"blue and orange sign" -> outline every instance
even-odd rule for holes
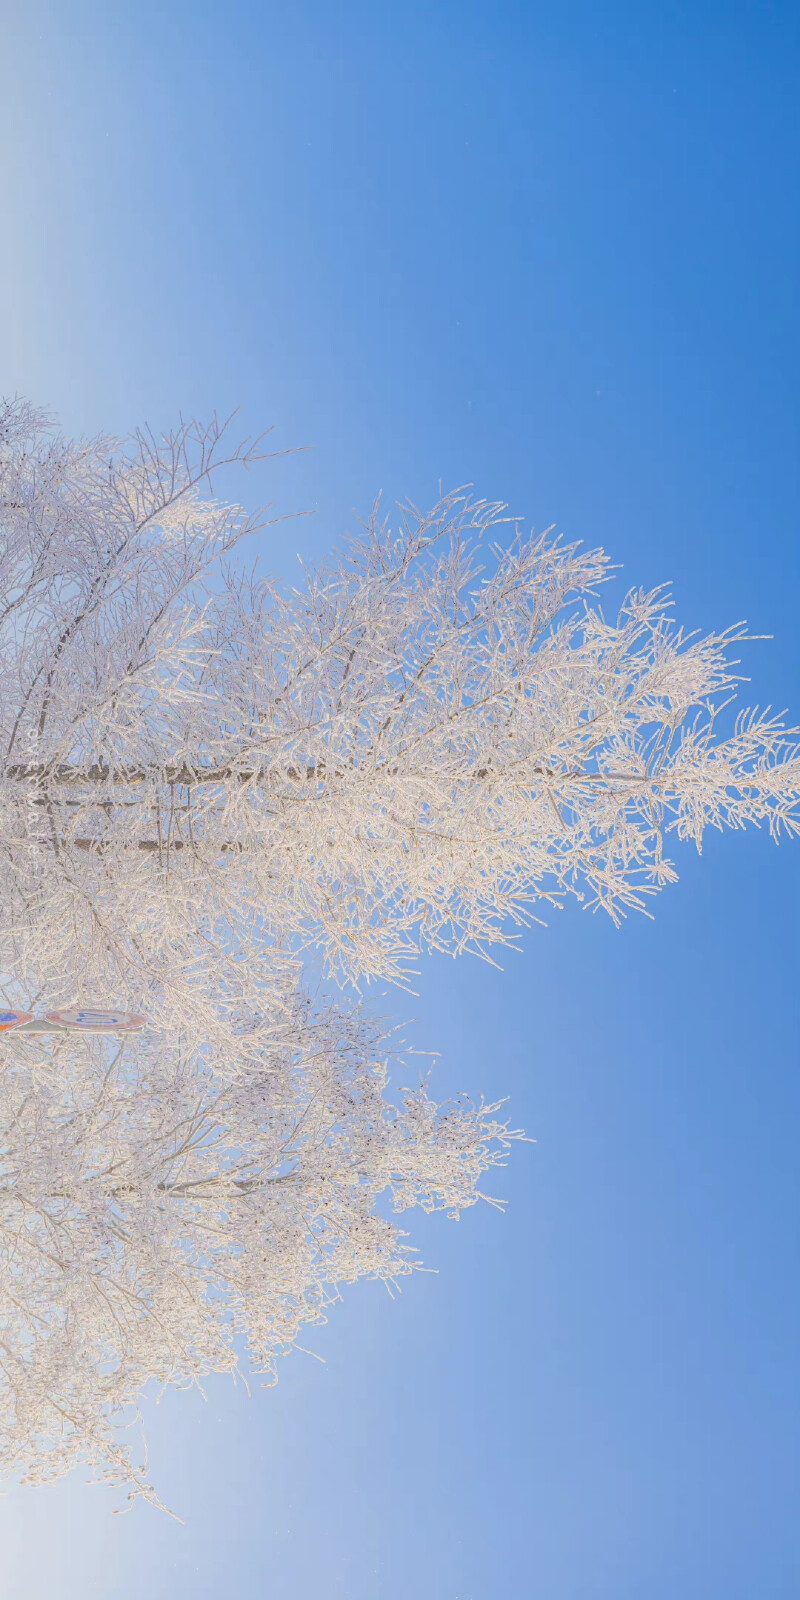
[[[32,1014],[26,1011],[0,1010],[0,1031],[11,1029],[17,1026],[32,1021]]]
[[[135,1032],[146,1026],[146,1018],[142,1015],[113,1010],[87,1008],[83,1009],[56,1010],[46,1013],[46,1021],[57,1026],[82,1031]]]

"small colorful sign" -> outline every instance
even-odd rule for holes
[[[32,1013],[21,1011],[5,1010],[0,1012],[0,1031],[10,1029],[31,1021],[32,1019]]]
[[[131,1032],[138,1031],[146,1025],[146,1019],[143,1015],[111,1010],[86,1008],[78,1010],[54,1010],[46,1013],[46,1021],[56,1026],[80,1031],[95,1032]]]

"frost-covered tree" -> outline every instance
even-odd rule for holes
[[[605,555],[505,527],[493,542],[505,508],[450,495],[426,515],[406,509],[397,532],[374,516],[345,554],[290,593],[235,567],[204,591],[208,569],[254,525],[241,510],[208,498],[210,472],[226,454],[221,430],[184,427],[163,443],[141,434],[125,452],[104,440],[81,446],[58,439],[26,406],[11,405],[1,421],[0,836],[2,843],[0,962],[24,999],[41,990],[54,1005],[102,992],[143,1009],[159,1023],[228,1046],[241,1014],[257,1019],[276,949],[318,948],[337,977],[401,979],[418,947],[486,951],[533,915],[538,904],[572,893],[618,917],[676,876],[664,846],[670,831],[700,844],[705,827],[766,822],[774,832],[798,830],[800,761],[781,724],[770,715],[743,714],[728,737],[716,738],[717,709],[736,689],[729,648],[743,633],[687,639],[669,619],[664,593],[629,593],[617,621],[606,621],[593,596],[608,573]]]
[[[212,496],[214,468],[251,461],[257,451],[226,448],[224,429],[183,427],[165,440],[66,442],[23,403],[0,412],[0,980],[10,1005],[111,1003],[147,1013],[152,1031],[114,1057],[108,1045],[11,1037],[0,1044],[2,1314],[11,1331],[1,1350],[9,1462],[29,1461],[39,1475],[84,1457],[123,1473],[114,1422],[151,1375],[178,1382],[231,1365],[240,1332],[266,1369],[342,1282],[364,1273],[391,1279],[409,1260],[380,1213],[379,1195],[459,1209],[510,1137],[490,1112],[457,1107],[439,1117],[423,1092],[392,1112],[368,1024],[344,1007],[302,1000],[302,968],[315,956],[340,985],[376,978],[404,983],[419,948],[487,953],[568,893],[619,918],[676,876],[664,848],[669,832],[700,844],[706,827],[766,822],[774,834],[800,827],[800,760],[790,735],[773,716],[743,713],[727,736],[717,735],[718,713],[737,688],[730,650],[743,632],[689,639],[672,623],[664,593],[629,593],[615,622],[605,620],[596,596],[609,571],[604,554],[520,531],[501,507],[454,493],[425,514],[407,506],[395,528],[375,514],[340,556],[287,592],[226,558],[255,521]]]
[[[298,997],[261,1045],[260,1064],[233,1078],[217,1070],[211,1049],[187,1058],[179,1043],[151,1035],[132,1041],[8,1034],[0,1047],[0,1476],[21,1471],[29,1482],[46,1482],[82,1462],[103,1478],[155,1500],[135,1426],[138,1401],[146,1384],[186,1386],[214,1372],[237,1373],[245,1346],[252,1368],[274,1378],[277,1357],[296,1345],[306,1325],[322,1322],[341,1285],[366,1276],[392,1284],[414,1268],[414,1254],[390,1214],[416,1205],[455,1214],[479,1198],[481,1175],[502,1160],[513,1134],[497,1117],[498,1106],[434,1105],[423,1086],[403,1092],[398,1105],[385,1099],[386,1045],[375,1024],[355,1009],[311,1006]]]

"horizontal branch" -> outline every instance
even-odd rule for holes
[[[199,854],[198,844],[189,841],[176,840],[162,841],[147,839],[120,845],[124,848],[133,848],[146,853],[167,853],[189,849]],[[85,838],[81,837],[70,841],[62,841],[66,847],[72,846],[83,852],[102,855],[106,852],[108,847],[102,839]],[[225,853],[242,853],[246,847],[241,842],[224,842],[213,845],[214,851]],[[46,845],[50,841],[41,841]]]
[[[13,780],[64,785],[80,785],[86,783],[106,783],[128,785],[146,782],[154,778],[168,785],[188,786],[205,783],[218,783],[234,779],[240,782],[264,781],[275,775],[269,768],[244,769],[231,765],[205,767],[185,764],[142,765],[113,768],[98,763],[85,767],[69,763],[53,765],[46,763],[18,763],[6,768],[2,776]],[[296,780],[302,777],[311,778],[317,776],[318,768],[311,766],[303,773],[293,767],[287,769],[286,775]]]
[[[128,766],[113,768],[96,763],[86,767],[73,764],[21,763],[8,766],[1,776],[14,781],[27,781],[38,784],[54,783],[61,786],[101,783],[133,785],[155,779],[163,784],[183,787],[234,780],[240,783],[260,783],[272,781],[279,775],[292,781],[320,780],[329,776],[342,777],[355,766],[351,761],[349,768],[334,768],[330,773],[325,761],[321,760],[302,768],[292,765],[279,774],[274,767],[241,768],[231,763],[219,766],[159,764]],[[470,775],[480,780],[500,774],[489,766],[482,766]],[[549,767],[536,766],[531,769],[534,775],[556,777],[555,770]],[[384,768],[389,776],[397,775],[399,767]]]

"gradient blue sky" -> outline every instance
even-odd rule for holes
[[[70,431],[118,430],[241,404],[246,428],[275,423],[275,444],[315,447],[242,484],[243,495],[318,514],[262,539],[263,561],[281,574],[325,550],[379,490],[424,501],[465,480],[541,525],[606,546],[632,584],[672,581],[681,620],[708,629],[743,618],[774,640],[747,647],[752,700],[800,709],[798,525],[798,214],[800,14],[793,3],[318,3],[5,3],[0,88],[3,164],[0,386],[53,407]],[[417,1001],[390,995],[388,1008],[417,1018],[416,1043],[442,1051],[439,1086],[510,1095],[512,1114],[534,1136],[496,1186],[510,1210],[414,1221],[412,1235],[439,1276],[418,1276],[394,1304],[373,1284],[354,1290],[313,1344],[327,1364],[291,1357],[277,1389],[246,1395],[223,1383],[149,1407],[153,1473],[185,1528],[142,1506],[113,1518],[114,1496],[79,1479],[0,1500],[0,1600],[633,1600],[796,1600],[800,1593],[798,1491],[798,1244],[797,903],[800,851],[756,835],[710,838],[703,859],[680,850],[681,883],[621,932],[573,907],[530,936],[502,974],[473,962],[425,961]]]

